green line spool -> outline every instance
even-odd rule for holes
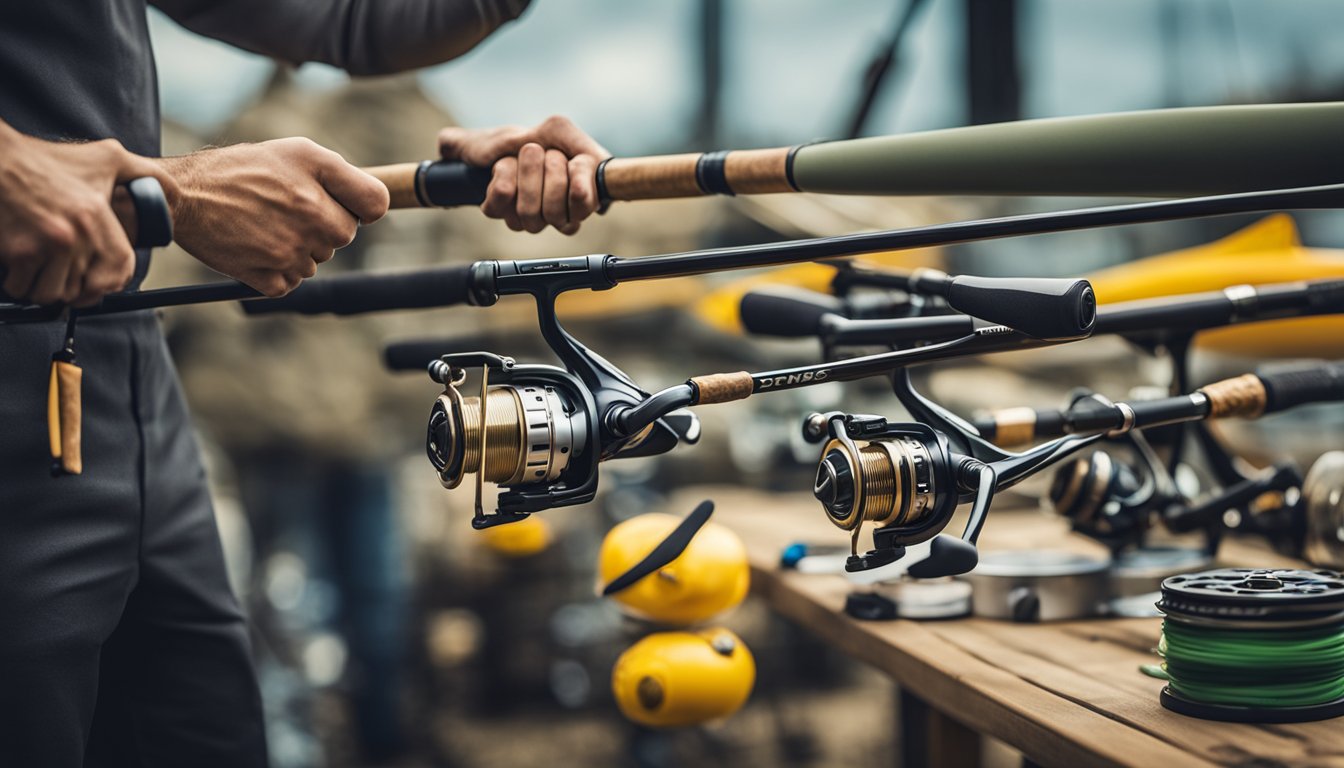
[[[1305,722],[1344,715],[1344,574],[1328,570],[1218,569],[1164,579],[1158,606],[1165,616],[1159,650],[1164,660],[1162,677],[1169,681],[1161,693],[1161,705],[1173,711],[1198,718],[1238,722],[1267,723]]]

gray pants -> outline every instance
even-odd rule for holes
[[[190,421],[156,318],[143,314],[81,320],[75,350],[83,370],[83,475],[52,478],[47,444],[46,401],[49,356],[59,346],[63,323],[0,327],[0,766],[158,765],[247,767],[266,764],[261,707],[243,615],[227,583],[219,538]]]

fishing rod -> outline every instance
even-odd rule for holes
[[[1344,149],[1337,138],[1344,133],[1344,102],[1200,107],[1032,120],[775,148],[708,152],[638,158],[610,158],[597,165],[595,183],[601,202],[702,196],[802,192],[869,195],[1037,195],[1178,197],[1329,184],[1344,180]],[[452,161],[426,161],[365,169],[388,185],[393,208],[475,205],[483,202],[493,171]]]
[[[1146,345],[1166,344],[1204,330],[1236,324],[1287,318],[1344,313],[1344,280],[1325,279],[1254,286],[1242,285],[1214,291],[1100,305],[1092,335],[1118,335]],[[841,314],[858,300],[838,301],[833,297],[797,288],[769,288],[745,293],[739,307],[745,329],[759,335],[793,338],[815,336],[827,347],[916,344],[942,342],[963,336],[986,324],[972,313],[943,312],[928,316],[854,319]],[[993,440],[999,431],[1011,432],[1016,442],[1027,442],[1036,437],[1053,437],[1063,433],[1046,431],[1059,428],[1058,411],[1041,410],[1042,423],[1036,427],[1004,417],[975,422]],[[938,270],[919,269],[907,274],[891,274],[891,287],[899,286],[905,291],[930,295],[927,287],[946,276]],[[900,299],[877,297],[864,309],[876,313],[899,305]],[[1023,427],[1031,427],[1034,431],[1023,440]]]
[[[1020,453],[1010,453],[984,440],[963,422],[912,390],[906,370],[894,374],[894,388],[916,421],[911,423],[890,423],[884,417],[836,412],[809,415],[804,422],[804,437],[813,442],[824,442],[813,492],[833,525],[852,533],[852,554],[845,565],[848,572],[865,572],[892,566],[917,544],[925,559],[899,569],[918,579],[970,572],[979,560],[975,545],[995,494],[1097,442],[1144,429],[1211,418],[1254,418],[1304,404],[1344,400],[1344,363],[1302,371],[1251,374],[1206,385],[1189,394],[1159,400],[1115,403],[1096,397],[1081,400],[1070,413],[1071,433]],[[973,502],[966,525],[959,538],[942,533],[960,503]],[[874,523],[874,549],[860,556],[857,551],[859,533],[865,521]]]
[[[1048,497],[1057,511],[1071,521],[1073,528],[1117,550],[1142,543],[1155,518],[1174,533],[1204,531],[1207,552],[1214,553],[1226,531],[1261,535],[1290,553],[1301,554],[1309,525],[1307,510],[1320,507],[1303,494],[1304,477],[1295,464],[1286,461],[1259,473],[1247,474],[1203,423],[1193,422],[1168,431],[1168,462],[1159,460],[1146,436],[1131,432],[1115,439],[1115,447],[1134,454],[1131,462],[1106,449],[1060,466]],[[1219,291],[1105,305],[1100,308],[1092,335],[1117,334],[1145,346],[1162,345],[1174,352],[1174,391],[1187,390],[1186,355],[1192,337],[1199,331],[1236,324],[1344,312],[1344,279],[1235,287]],[[884,320],[850,320],[830,311],[837,308],[834,297],[795,290],[748,293],[742,300],[742,318],[747,329],[777,335],[799,336],[811,333],[821,338],[828,352],[840,346],[881,344],[898,346],[954,338],[983,323],[961,314]],[[1071,405],[1065,409],[1008,408],[970,422],[980,436],[1001,446],[1024,444],[1073,432],[1075,407],[1097,396],[1076,390]],[[1182,494],[1173,478],[1187,431],[1206,457],[1220,487],[1197,502]],[[884,273],[880,285],[918,291],[921,275]]]
[[[279,312],[350,314],[401,309],[451,306],[465,303],[487,307],[506,295],[555,296],[574,289],[607,290],[622,282],[690,276],[731,270],[783,265],[891,250],[950,245],[998,238],[1061,232],[1083,229],[1279,210],[1344,208],[1344,183],[1319,186],[1135,203],[939,224],[929,226],[702,250],[633,258],[599,255],[528,260],[486,260],[467,265],[377,275],[355,274],[306,281],[284,298],[267,299],[248,286],[232,282],[177,287],[110,296],[81,314],[94,315],[240,299],[249,314]],[[60,313],[60,307],[0,306],[0,323],[44,321]]]

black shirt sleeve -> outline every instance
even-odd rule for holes
[[[503,24],[519,16],[531,0],[149,0],[188,30],[293,64],[314,61],[335,65],[354,75],[386,74],[441,63],[467,52]]]

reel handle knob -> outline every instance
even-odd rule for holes
[[[978,563],[978,551],[974,544],[949,534],[938,534],[930,542],[930,550],[927,558],[911,565],[906,573],[915,578],[934,578],[958,575],[967,573],[974,569]]]

